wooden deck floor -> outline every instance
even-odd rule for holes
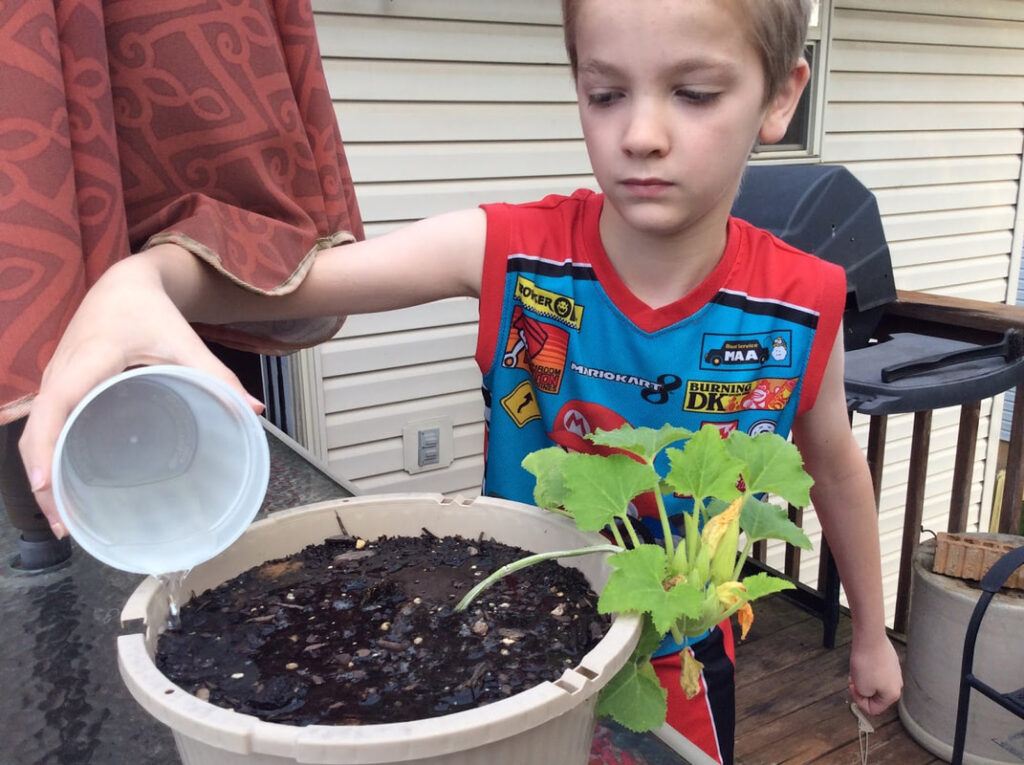
[[[857,722],[849,707],[847,683],[850,633],[850,619],[843,615],[835,649],[823,649],[821,621],[783,598],[777,595],[755,604],[755,620],[747,641],[737,646],[737,702],[736,765],[772,765],[779,763],[860,764],[861,760]],[[904,731],[894,707],[871,721],[876,731],[868,737],[868,764],[928,765],[943,762],[914,742]]]

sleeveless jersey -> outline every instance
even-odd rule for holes
[[[844,310],[845,278],[841,268],[790,247],[768,233],[736,218],[729,219],[726,250],[711,274],[689,294],[672,304],[654,310],[635,297],[618,278],[601,244],[597,227],[604,196],[583,189],[570,196],[554,196],[526,205],[486,204],[487,236],[480,302],[480,324],[476,358],[482,372],[486,427],[484,493],[532,504],[534,479],[520,464],[527,453],[556,443],[574,451],[595,451],[583,436],[597,428],[614,429],[625,423],[659,428],[667,422],[694,431],[710,423],[725,435],[736,428],[751,434],[773,431],[786,436],[796,414],[812,407]],[[654,502],[633,508],[656,537],[661,535]],[[689,509],[688,499],[665,497],[670,517]]]

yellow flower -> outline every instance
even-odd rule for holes
[[[719,603],[727,610],[739,602],[742,598],[745,588],[739,581],[729,581],[721,584],[716,588],[716,593]]]
[[[746,602],[737,613],[737,618],[741,628],[741,634],[740,639],[744,641],[754,619],[754,616],[752,608],[749,602]]]
[[[703,668],[703,664],[696,659],[691,648],[686,646],[681,653],[681,662],[682,668],[680,678],[680,683],[687,699],[691,699],[698,695],[701,689],[700,684],[700,679]]]
[[[730,609],[742,600],[745,588],[740,582],[732,581],[718,585],[716,592],[717,597],[724,610]],[[754,619],[753,611],[749,602],[745,602],[736,613],[741,630],[740,640],[744,640]]]
[[[736,499],[722,512],[710,519],[703,529],[701,536],[702,545],[707,549],[709,557],[713,558],[719,545],[735,521],[738,525],[738,520],[742,504],[742,497]]]

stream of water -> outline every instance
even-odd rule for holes
[[[154,576],[162,585],[167,596],[169,607],[167,623],[167,629],[171,631],[180,630],[181,626],[180,610],[182,585],[190,570],[191,569],[167,573]]]

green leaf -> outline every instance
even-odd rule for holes
[[[703,598],[702,592],[684,581],[667,590],[663,586],[669,572],[665,549],[656,545],[643,545],[637,548],[623,551],[607,558],[613,570],[599,598],[598,609],[600,613],[613,613],[627,611],[637,611],[650,614],[655,628],[664,636],[678,619],[684,616],[693,618],[700,615]]]
[[[618,723],[635,732],[645,732],[661,726],[665,721],[667,713],[667,690],[663,688],[651,664],[647,660],[637,664],[630,661],[618,672],[600,692],[597,710],[599,716],[610,716]]]
[[[675,493],[692,496],[697,503],[708,497],[715,497],[725,500],[735,499],[740,493],[736,486],[743,463],[729,453],[718,429],[707,424],[689,440],[683,450],[671,448],[666,450],[670,463],[670,468],[665,480]]]
[[[650,462],[667,446],[678,441],[686,440],[692,436],[692,432],[686,429],[665,424],[658,430],[647,427],[632,427],[626,424],[615,430],[607,431],[599,429],[586,437],[596,444],[626,450]]]
[[[664,638],[664,634],[656,629],[649,614],[643,614],[642,619],[643,624],[642,631],[636,647],[633,652],[633,657],[641,657],[646,658],[651,656],[660,646]]]
[[[795,589],[795,584],[787,580],[762,572],[746,578],[741,582],[745,590],[742,597],[749,601],[788,589]]]
[[[565,459],[569,456],[565,450],[557,446],[552,446],[529,453],[522,461],[522,467],[535,476],[534,501],[539,507],[548,508],[558,508],[564,505],[567,491],[562,470]]]
[[[617,454],[605,456],[573,453],[567,454],[562,466],[567,494],[562,506],[573,515],[579,528],[586,530],[600,530],[613,522],[615,516],[625,516],[629,503],[637,496],[654,489],[658,482],[657,473],[650,464],[639,462],[625,455]]]
[[[753,437],[735,430],[725,442],[729,453],[744,463],[743,474],[746,491],[750,493],[768,492],[779,496],[789,503],[799,507],[807,506],[810,502],[809,490],[814,482],[803,468],[803,460],[796,446],[774,433],[763,433]]]
[[[707,516],[709,519],[718,515],[730,506],[731,500],[727,501],[711,498],[707,503],[706,508]]]
[[[780,539],[802,549],[811,549],[812,544],[802,529],[791,521],[786,510],[773,504],[760,501],[753,497],[748,497],[744,503],[740,516],[740,525],[750,542],[766,539]]]

